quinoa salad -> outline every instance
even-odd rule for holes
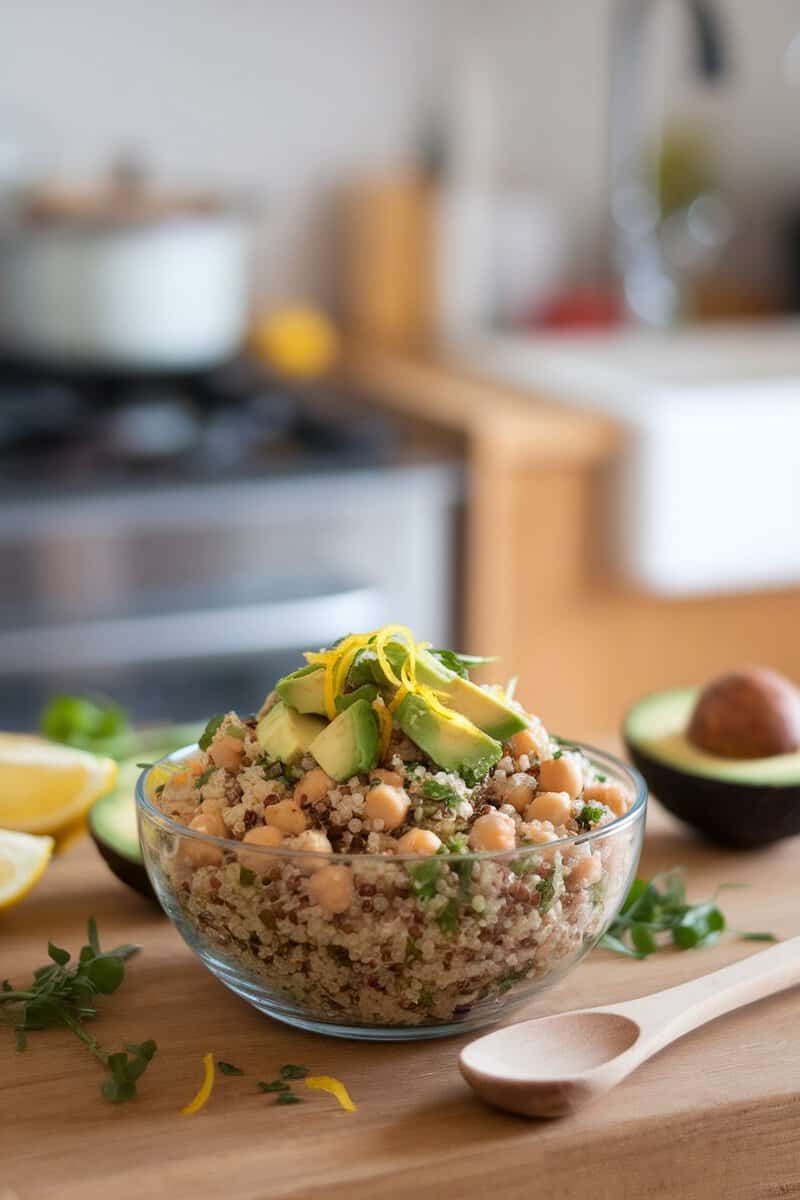
[[[291,1013],[342,1026],[401,1027],[458,1022],[478,1008],[497,1006],[513,988],[522,997],[572,966],[598,939],[620,906],[637,861],[641,828],[620,820],[634,803],[636,790],[622,772],[607,776],[577,748],[553,736],[513,698],[513,687],[477,686],[468,675],[483,660],[432,649],[400,625],[349,637],[331,648],[306,654],[307,664],[279,681],[256,716],[228,712],[210,719],[196,751],[178,762],[154,765],[145,780],[149,803],[187,836],[142,827],[146,863],[163,903],[167,893],[184,937]]]

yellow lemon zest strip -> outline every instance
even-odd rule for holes
[[[192,1115],[204,1107],[211,1094],[215,1076],[214,1055],[210,1052],[204,1055],[203,1061],[205,1074],[201,1087],[194,1097],[181,1111],[181,1115]]]
[[[406,642],[409,649],[409,654],[413,653],[414,641],[413,635],[407,627],[400,625],[386,625],[376,634],[375,649],[380,665],[389,683],[397,687],[402,683],[395,674],[385,653],[385,644],[397,634]]]
[[[456,711],[444,705],[439,698],[440,693],[426,685],[419,684],[416,691],[426,702],[432,711],[446,719],[451,723],[464,730],[475,733],[476,729],[475,725],[467,718]]]
[[[351,1113],[357,1111],[357,1107],[352,1101],[346,1088],[343,1083],[334,1077],[325,1076],[307,1077],[305,1081],[307,1087],[327,1092],[334,1096],[344,1110]]]
[[[371,706],[377,717],[379,729],[379,758],[382,760],[385,756],[390,745],[393,725],[390,713],[381,697],[377,697]]]

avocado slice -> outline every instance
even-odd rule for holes
[[[324,667],[310,664],[280,679],[275,685],[275,689],[284,703],[302,714],[313,714],[326,716],[324,689],[325,672]]]
[[[325,728],[325,722],[317,716],[301,714],[294,709],[287,706],[283,701],[278,701],[259,722],[256,728],[256,737],[263,751],[271,758],[287,764],[297,762],[309,749],[316,736]]]
[[[502,745],[466,719],[452,720],[433,710],[423,697],[410,693],[399,704],[395,716],[400,727],[409,739],[417,745],[444,770],[456,772],[471,786],[483,778],[502,756]]]
[[[416,658],[416,676],[420,682],[440,692],[443,704],[461,714],[492,738],[502,742],[527,727],[527,722],[516,710],[494,695],[452,671],[427,651],[421,651]]]
[[[357,699],[318,734],[309,747],[309,751],[326,773],[338,782],[343,782],[355,775],[369,771],[377,761],[379,742],[377,719],[367,699]]]
[[[360,699],[366,700],[371,705],[379,694],[379,688],[373,684],[363,684],[354,691],[335,696],[335,705],[338,712],[342,712]]]
[[[688,741],[687,732],[701,689],[695,687],[664,690],[645,697],[631,708],[624,719],[623,736],[630,757],[645,778],[651,791],[672,813],[719,844],[739,848],[754,848],[800,833],[800,751],[757,759],[732,759],[703,751]]]
[[[139,842],[134,794],[136,781],[142,769],[132,760],[121,763],[115,790],[97,801],[91,808],[88,818],[89,831],[100,853],[114,874],[123,882],[147,898],[155,901],[156,897],[145,868]]]

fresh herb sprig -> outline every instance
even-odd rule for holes
[[[136,1084],[158,1049],[151,1039],[138,1044],[128,1044],[119,1052],[107,1052],[85,1028],[85,1023],[97,1015],[95,996],[112,994],[121,986],[125,973],[125,961],[139,950],[138,946],[126,944],[109,951],[101,951],[95,919],[90,917],[88,924],[88,943],[80,950],[77,961],[70,967],[71,953],[50,942],[48,946],[49,962],[35,971],[28,987],[17,989],[6,979],[0,988],[0,1018],[14,1026],[18,1051],[25,1051],[29,1032],[62,1026],[69,1028],[106,1069],[109,1075],[101,1084],[101,1094],[108,1102],[117,1103],[133,1099],[136,1094]]]
[[[612,951],[639,960],[670,946],[683,950],[713,946],[728,928],[726,919],[716,902],[718,893],[722,888],[739,886],[735,884],[722,885],[709,900],[694,904],[688,902],[686,896],[685,874],[681,867],[654,876],[650,881],[636,878],[618,916],[601,940],[601,945]],[[769,942],[777,940],[774,934],[765,932],[746,932],[729,929],[729,932],[747,940]]]

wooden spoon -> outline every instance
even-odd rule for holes
[[[494,1105],[526,1116],[555,1117],[567,1114],[613,1088],[653,1054],[690,1031],[722,1015],[800,982],[800,936],[691,982],[624,1003],[575,1011],[526,1021],[498,1030],[465,1046],[458,1062],[464,1078],[482,1097]]]

